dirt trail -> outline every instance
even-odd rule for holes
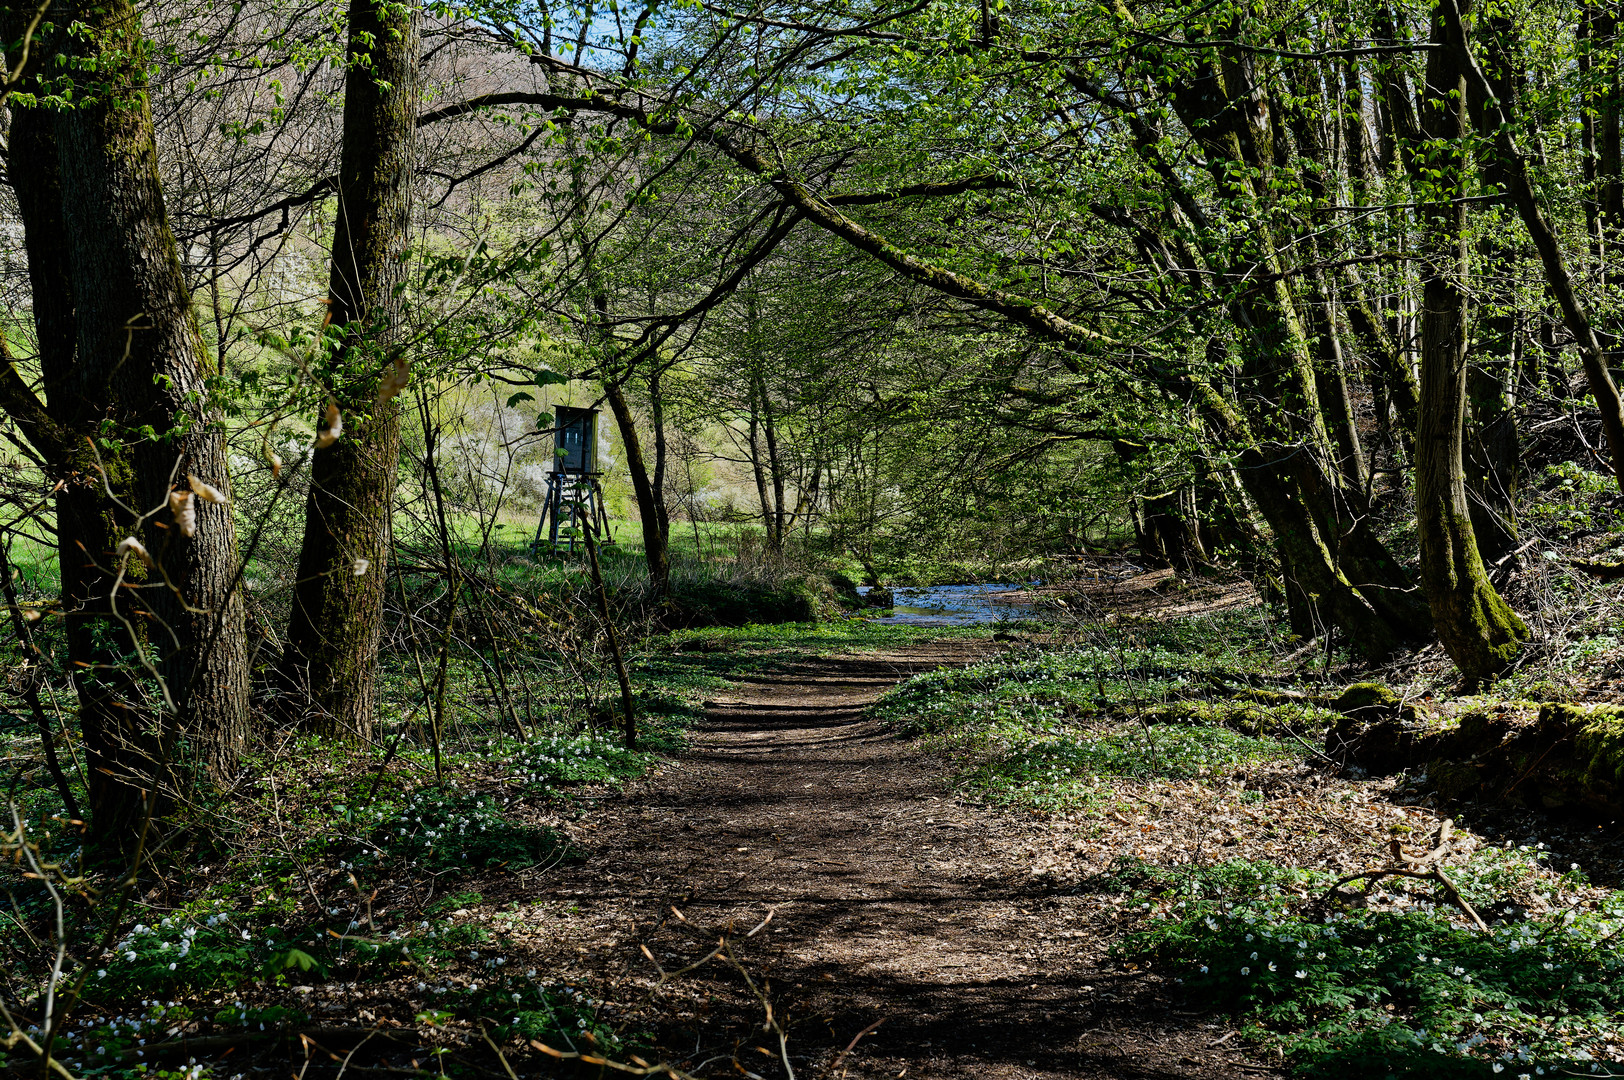
[[[864,707],[910,673],[973,659],[986,645],[930,643],[891,656],[811,660],[738,683],[711,704],[690,754],[600,815],[585,839],[595,854],[587,865],[555,871],[539,883],[569,929],[552,939],[566,968],[592,971],[612,987],[608,997],[626,1000],[651,971],[638,946],[647,944],[668,968],[713,946],[717,929],[732,924],[740,934],[773,910],[771,925],[739,949],[753,974],[770,976],[775,1007],[791,1021],[791,1056],[799,1077],[818,1076],[855,1033],[882,1016],[886,1021],[841,1064],[851,1078],[1025,1078],[1234,1076],[1246,1065],[1200,1018],[1177,1015],[1152,985],[1114,968],[1103,953],[1115,918],[1097,895],[1035,884],[1017,851],[1033,830],[1006,815],[958,805],[943,785],[943,765],[862,719]],[[713,965],[689,976],[660,999],[667,1053],[730,1054],[737,1039],[748,1048],[762,1039],[737,976]],[[748,1049],[741,1056],[766,1077],[783,1075],[782,1065]]]

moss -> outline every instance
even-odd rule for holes
[[[1349,685],[1336,697],[1331,706],[1337,711],[1345,714],[1367,709],[1379,709],[1385,711],[1397,711],[1403,703],[1399,695],[1384,684],[1373,682],[1362,682]]]
[[[1236,700],[1220,702],[1186,701],[1154,706],[1144,711],[1144,719],[1150,723],[1183,723],[1225,728],[1253,736],[1277,733],[1285,729],[1299,730],[1308,727],[1320,727],[1329,722],[1331,715],[1309,703],[1293,699],[1279,704],[1264,704],[1250,701]]]
[[[1583,713],[1583,719],[1574,736],[1575,756],[1583,786],[1590,790],[1606,789],[1616,792],[1624,783],[1624,706],[1599,705],[1591,707],[1561,706],[1556,707]]]

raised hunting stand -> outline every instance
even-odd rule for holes
[[[560,527],[566,524],[581,529],[590,529],[600,545],[613,542],[597,468],[597,410],[555,406],[555,456],[533,548],[540,549],[543,531],[547,532],[550,549],[558,551]],[[565,536],[566,549],[572,553],[580,534],[572,533]]]

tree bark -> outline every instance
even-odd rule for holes
[[[1464,450],[1468,501],[1479,550],[1485,563],[1494,562],[1517,548],[1516,498],[1520,466],[1520,444],[1512,393],[1516,377],[1516,324],[1514,284],[1494,297],[1496,284],[1514,282],[1517,252],[1500,229],[1487,229],[1479,242],[1486,291],[1492,296],[1496,307],[1480,316],[1477,337],[1478,345],[1467,375],[1468,418]],[[1496,15],[1485,20],[1487,74],[1508,115],[1515,112],[1520,79],[1511,69],[1502,43],[1513,39],[1515,31],[1508,16]],[[1493,155],[1481,165],[1485,181],[1491,190],[1506,190],[1507,182],[1502,163]]]
[[[1579,112],[1581,175],[1583,183],[1581,198],[1586,220],[1586,233],[1590,243],[1592,257],[1598,262],[1604,257],[1598,185],[1596,130],[1596,118],[1591,95],[1588,90],[1580,93]],[[1576,32],[1576,61],[1580,85],[1588,88],[1592,84],[1594,30],[1597,14],[1596,5],[1586,0],[1580,6],[1580,17]]]
[[[656,516],[662,538],[669,546],[670,524],[667,485],[669,450],[664,410],[663,368],[651,359],[648,381],[650,401],[650,419],[654,437],[654,466],[651,477],[651,487],[655,496]]]
[[[218,779],[230,774],[248,736],[246,648],[234,526],[227,506],[190,497],[197,529],[188,537],[165,505],[191,474],[222,494],[231,491],[222,436],[208,397],[213,364],[199,333],[163,201],[136,12],[127,1],[75,4],[60,14],[83,27],[73,39],[56,43],[76,74],[93,70],[97,79],[77,87],[77,102],[52,121],[22,108],[11,160],[29,250],[47,410],[62,440],[47,457],[65,484],[58,501],[58,535],[70,653],[81,703],[93,831],[100,841],[120,847],[132,842],[151,794],[164,807],[183,794],[187,769],[197,766]],[[158,569],[136,592],[117,588],[122,564],[127,582],[145,576],[134,558],[114,558],[113,547],[137,528]],[[141,514],[154,511],[141,526],[119,502]],[[143,691],[164,703],[154,710]],[[113,438],[98,429],[111,421]]]
[[[1435,196],[1421,211],[1428,231],[1426,254],[1420,265],[1423,284],[1420,423],[1416,443],[1415,481],[1421,576],[1441,642],[1471,686],[1505,669],[1529,635],[1526,626],[1494,590],[1481,561],[1468,505],[1463,465],[1462,436],[1467,397],[1467,303],[1464,280],[1468,272],[1464,203],[1459,200],[1466,163],[1446,150],[1429,152],[1433,167],[1413,169],[1417,191]],[[1426,106],[1421,117],[1422,132],[1431,147],[1446,147],[1459,153],[1466,128],[1465,77],[1458,53],[1437,48],[1428,53]],[[1441,43],[1445,32],[1441,18],[1434,22],[1433,42]]]
[[[628,470],[639,510],[646,562],[654,595],[663,596],[669,587],[670,572],[668,534],[663,525],[662,499],[651,482],[634,416],[620,383],[611,378],[604,381],[603,388],[621,436]]]
[[[782,551],[786,538],[785,503],[786,493],[785,476],[779,448],[777,422],[769,393],[763,380],[760,388],[761,420],[767,455],[767,466],[772,486],[772,516],[769,524],[772,546],[775,551]]]
[[[145,622],[134,622],[135,641],[115,617],[110,601],[116,591],[114,547],[135,528],[135,520],[119,504],[135,502],[128,456],[121,444],[98,445],[91,441],[103,419],[113,419],[105,364],[88,386],[76,364],[78,331],[74,317],[73,280],[66,242],[55,118],[39,110],[13,106],[8,177],[17,196],[27,254],[44,403],[39,402],[5,355],[5,410],[45,461],[50,475],[62,485],[55,498],[61,606],[64,618],[69,665],[79,704],[78,717],[90,765],[86,775],[92,825],[102,839],[131,834],[143,808],[142,792],[156,785],[157,719],[142,704],[133,651],[146,645]],[[8,41],[20,36],[16,10],[10,10],[4,32]],[[145,568],[138,561],[131,568],[137,581],[145,578]]]
[[[1602,248],[1601,266],[1606,280],[1611,281],[1612,275],[1605,272],[1611,265],[1624,228],[1624,171],[1621,167],[1621,108],[1620,63],[1616,50],[1618,46],[1618,21],[1612,3],[1596,6],[1590,26],[1590,44],[1593,66],[1598,55],[1601,63],[1601,90],[1594,120],[1599,188],[1598,197],[1598,225]]]
[[[384,0],[350,0],[336,228],[332,242],[326,338],[330,354],[330,389],[343,421],[345,436],[314,452],[296,589],[281,671],[284,686],[304,708],[303,725],[320,734],[368,735],[377,703],[377,655],[382,626],[389,539],[401,444],[398,401],[380,401],[379,383],[401,355],[400,285],[409,230],[417,112],[418,24],[416,6]]]

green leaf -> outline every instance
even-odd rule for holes
[[[521,391],[511,395],[507,400],[505,405],[509,408],[513,408],[525,402],[534,401],[534,396],[527,392]]]
[[[265,966],[266,976],[272,976],[294,969],[305,972],[316,971],[319,975],[322,971],[322,965],[314,956],[298,948],[290,948],[285,952],[268,960]]]

